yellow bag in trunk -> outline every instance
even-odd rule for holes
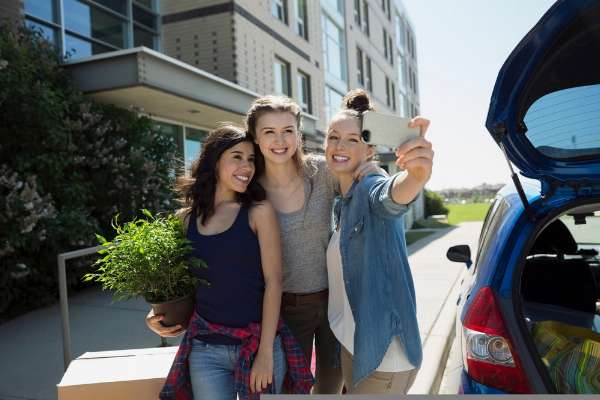
[[[587,329],[566,324],[556,321],[543,321],[535,324],[533,328],[533,336],[538,352],[547,368],[558,393],[573,394],[595,394],[600,393],[600,334]]]

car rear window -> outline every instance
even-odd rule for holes
[[[596,158],[600,153],[600,85],[596,84],[565,89],[548,94],[535,101],[524,116],[524,122],[527,129],[526,136],[533,146],[545,156],[556,159],[581,159]]]

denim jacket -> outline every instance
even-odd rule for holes
[[[408,262],[404,232],[403,215],[408,209],[407,205],[397,204],[391,197],[392,184],[396,176],[388,177],[377,174],[367,176],[353,184],[345,197],[336,202],[334,209],[334,223],[337,224],[341,217],[340,248],[345,288],[355,322],[353,369],[353,382],[355,386],[379,366],[391,342],[393,336],[399,336],[408,359],[415,368],[419,368],[422,360],[422,348],[416,314],[416,301],[413,281]]]

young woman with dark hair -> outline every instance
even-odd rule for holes
[[[195,270],[197,276],[211,283],[209,287],[200,285],[196,292],[195,310],[162,393],[160,399],[180,398],[182,392],[189,394],[190,389],[196,399],[236,399],[236,394],[243,398],[267,389],[272,393],[281,393],[287,368],[291,369],[294,377],[300,377],[293,391],[306,393],[310,388],[312,378],[306,364],[297,362],[301,350],[291,333],[279,319],[281,295],[281,255],[279,229],[275,213],[269,202],[265,201],[265,192],[255,178],[261,171],[261,164],[252,139],[243,129],[230,125],[225,125],[211,132],[203,146],[202,153],[192,166],[191,176],[179,178],[177,186],[184,206],[178,213],[184,220],[185,228],[193,249],[190,255],[206,261],[208,268]],[[152,310],[147,316],[147,325],[155,332],[164,337],[175,336],[183,332],[184,326],[164,327],[159,323],[163,315],[153,315]]]
[[[328,170],[323,156],[304,155],[301,128],[301,107],[289,98],[280,96],[265,96],[255,100],[246,116],[246,129],[255,140],[264,158],[265,168],[263,175],[257,175],[259,181],[266,190],[267,199],[272,203],[277,215],[281,232],[283,263],[283,278],[282,317],[300,343],[307,360],[311,361],[314,342],[316,353],[316,381],[313,394],[338,394],[342,387],[341,369],[336,365],[335,352],[337,343],[327,321],[328,287],[326,264],[326,250],[330,232],[331,211],[337,183]],[[357,177],[381,170],[376,165],[367,162],[355,171]]]
[[[363,90],[353,90],[345,96],[342,110],[332,118],[327,132],[325,156],[330,170],[339,180],[341,196],[335,207],[335,230],[330,240],[327,252],[327,262],[329,285],[329,300],[328,317],[331,328],[341,345],[341,365],[347,392],[353,394],[405,394],[413,383],[422,359],[421,343],[416,315],[415,292],[407,256],[402,215],[408,210],[408,205],[418,194],[431,176],[433,155],[432,145],[423,137],[430,122],[422,118],[414,118],[410,125],[420,128],[422,137],[407,142],[396,150],[396,164],[404,171],[392,176],[372,174],[357,182],[353,179],[357,168],[375,155],[375,149],[362,140],[361,123],[363,112],[374,109],[368,96]]]

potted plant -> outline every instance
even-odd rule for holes
[[[182,221],[174,215],[163,217],[155,217],[146,209],[142,211],[149,219],[135,219],[120,226],[118,222],[118,215],[113,218],[112,225],[117,234],[111,242],[100,235],[96,235],[103,248],[97,252],[103,257],[94,262],[98,267],[97,272],[86,274],[83,280],[100,282],[103,289],[115,290],[114,298],[119,301],[141,296],[151,305],[155,313],[166,315],[161,322],[166,326],[179,324],[186,326],[193,311],[195,287],[198,283],[209,285],[206,281],[197,278],[191,273],[191,268],[206,268],[206,264],[201,260],[189,257],[192,248],[184,234]]]

